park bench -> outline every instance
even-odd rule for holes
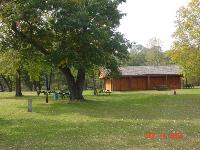
[[[194,88],[194,85],[192,84],[185,84],[184,87],[187,88]]]
[[[99,91],[98,90],[97,95],[102,95],[106,94],[107,95],[108,94],[109,96],[112,92],[109,90],[103,90],[103,89]]]
[[[166,85],[157,85],[156,87],[155,85],[155,89],[159,91],[168,90],[170,88]]]

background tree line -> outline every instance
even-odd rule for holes
[[[140,44],[133,44],[131,50],[130,49],[129,59],[126,64],[126,65],[137,66],[151,66],[151,65],[155,66],[164,65],[168,65],[173,64],[168,54],[168,51],[163,51],[162,48],[162,43],[160,39],[154,37],[149,40],[149,44],[146,47]]]

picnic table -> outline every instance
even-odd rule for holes
[[[109,90],[103,90],[103,89],[99,91],[98,90],[97,95],[102,95],[106,94],[107,95],[108,94],[109,96],[112,92]]]
[[[54,94],[53,95],[54,100],[56,100],[60,98],[64,99],[65,97],[69,97],[70,96],[70,92],[68,91],[59,90],[57,91],[53,90],[49,91],[42,90],[38,90],[37,93],[38,97],[42,92],[45,96],[48,92],[48,95]]]
[[[184,87],[187,88],[194,88],[194,85],[192,84],[185,84]]]
[[[64,99],[66,97],[70,97],[70,92],[68,91],[63,92],[65,91],[56,91],[53,93],[54,95],[53,94],[54,100],[58,100],[59,98]]]
[[[159,91],[161,91],[169,89],[170,88],[166,85],[159,85],[155,86],[155,89]]]

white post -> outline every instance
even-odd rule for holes
[[[28,112],[32,112],[32,99],[28,99]]]

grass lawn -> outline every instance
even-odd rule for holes
[[[49,104],[45,104],[45,96],[36,97],[36,93],[26,92],[22,93],[26,96],[19,98],[13,97],[14,93],[0,93],[0,149],[48,149],[56,149],[60,150],[65,149],[79,149],[83,150],[108,149],[179,149],[200,149],[200,89],[188,89],[186,90],[178,90],[176,95],[172,95],[174,91],[160,91],[120,92],[113,93],[111,96],[92,96],[91,92],[85,92],[85,97],[88,102],[80,103],[69,103],[65,100],[59,101],[50,100]],[[27,98],[33,98],[33,113],[27,113]],[[183,137],[176,139],[169,138],[170,132],[180,131],[183,133]],[[156,136],[155,139],[145,139],[146,132],[154,132]],[[168,138],[160,139],[158,136],[161,132],[166,133]]]

